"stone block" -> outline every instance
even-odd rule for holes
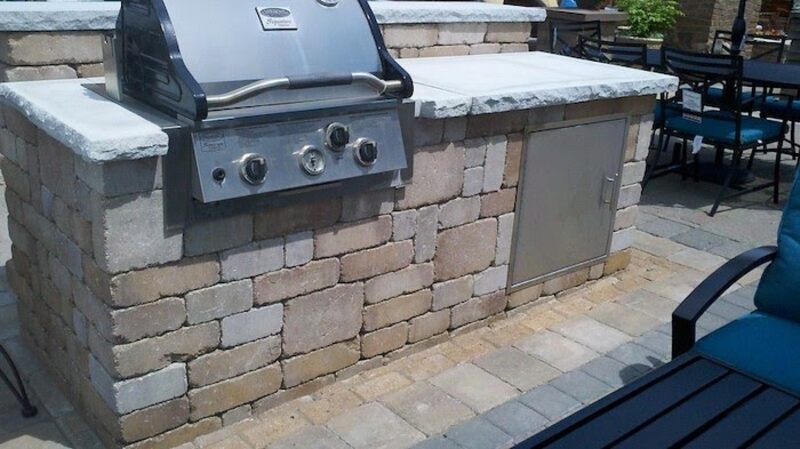
[[[358,339],[329,346],[314,352],[281,361],[284,372],[284,387],[289,388],[324,375],[338,371],[354,364],[360,359],[361,353]]]
[[[604,275],[609,275],[617,272],[627,268],[631,261],[631,251],[620,251],[622,252],[612,253],[606,261],[604,268]]]
[[[248,279],[240,281],[216,285],[212,287],[191,292],[185,296],[187,321],[190,324],[196,324],[221,318],[249,310],[253,304],[253,290],[252,281]]]
[[[275,302],[314,292],[335,285],[339,279],[339,259],[326,259],[312,262],[304,266],[290,269],[286,269],[257,277],[254,281],[255,304],[261,305]]]
[[[108,286],[104,287],[103,274],[97,272],[95,281],[89,281],[91,285],[95,285],[94,292],[103,299],[108,298],[114,307],[126,307],[151,302],[164,297],[182,295],[189,291],[206,287],[219,282],[219,264],[213,256],[205,256],[195,258],[186,258],[177,263],[155,267],[139,271],[134,271],[114,276],[109,282]],[[97,271],[87,267],[86,258],[84,258],[84,271]]]
[[[513,236],[515,216],[512,212],[498,217],[498,232],[496,254],[494,264],[499,266],[510,263],[511,252],[513,240]]]
[[[519,397],[519,401],[541,414],[551,421],[555,421],[560,419],[581,407],[581,403],[576,399],[548,384],[549,385],[543,385]]]
[[[350,282],[373,277],[404,268],[411,264],[413,257],[413,245],[411,241],[393,242],[380,247],[345,255],[341,257],[341,282]]]
[[[474,290],[474,278],[470,275],[467,276],[439,283],[433,285],[433,297],[432,310],[436,311],[448,308],[466,301],[471,298]]]
[[[481,204],[480,217],[493,217],[513,212],[515,210],[516,202],[516,188],[510,188],[508,189],[504,189],[481,196]]]
[[[275,392],[281,387],[282,381],[281,369],[277,363],[248,373],[241,376],[201,388],[190,390],[188,394],[191,410],[189,419],[196,421],[205,417],[229,410],[246,403],[252,402]]]
[[[37,81],[59,79],[70,79],[77,78],[76,70],[67,65],[28,66],[8,66],[0,61],[0,81],[5,82]]]
[[[112,161],[101,164],[88,162],[80,158],[75,158],[75,172],[78,178],[96,192],[105,197],[112,197],[155,190],[162,188],[162,158],[153,157],[129,161]]]
[[[389,215],[354,223],[340,224],[333,227],[318,231],[315,237],[315,257],[320,258],[335,256],[380,245],[388,241],[392,234],[392,219]]]
[[[484,270],[489,267],[494,259],[496,251],[497,223],[495,219],[486,219],[471,224],[443,231],[438,234],[436,255],[434,261],[436,280],[448,280]]]
[[[245,214],[216,219],[206,220],[195,222],[184,229],[184,253],[188,256],[193,256],[205,254],[237,247],[251,241],[253,236],[253,219],[251,215]]]
[[[432,293],[428,290],[424,290],[419,292],[385,301],[378,304],[366,307],[364,311],[363,325],[364,331],[371,331],[385,327],[421,315],[430,310],[432,299]]]
[[[635,228],[627,228],[613,233],[611,246],[610,251],[613,252],[617,252],[622,251],[629,248],[633,246],[636,239],[636,232]]]
[[[525,43],[508,43],[501,45],[500,53],[519,53],[526,52],[530,51],[529,44]]]
[[[589,277],[589,269],[583,269],[546,281],[543,287],[543,293],[546,295],[553,295],[562,291],[582,285],[588,281]]]
[[[384,397],[381,401],[397,413],[404,419],[427,434],[432,435],[441,434],[453,425],[474,416],[473,412],[466,406],[448,395],[441,390],[425,382],[421,382]],[[416,445],[415,449],[428,446]],[[435,447],[442,449],[442,446],[432,446],[431,449]]]
[[[294,267],[304,265],[313,259],[314,251],[314,241],[312,232],[303,232],[286,236],[285,250],[286,267]]]
[[[614,223],[614,230],[616,231],[631,227],[635,225],[639,216],[638,211],[638,206],[632,206],[627,208],[623,209],[617,211]]]
[[[361,220],[387,214],[392,212],[394,205],[394,189],[383,189],[354,194],[344,196],[342,200],[342,207],[341,220],[348,222]]]
[[[372,304],[407,293],[414,292],[430,286],[433,281],[433,268],[432,264],[420,264],[411,266],[407,268],[393,273],[389,273],[369,280],[365,283],[365,303]]]
[[[634,157],[635,161],[644,161],[648,158],[652,132],[654,116],[651,113],[642,117],[639,126],[636,147],[636,151]]]
[[[399,49],[399,57],[402,58],[415,58],[419,57],[419,49],[417,48],[409,47],[407,48],[403,48]]]
[[[416,210],[407,210],[405,211],[396,212],[392,214],[393,228],[392,241],[400,241],[413,238],[416,235],[418,211]]]
[[[186,309],[182,298],[167,298],[162,300],[147,304],[130,308],[111,311],[112,335],[118,342],[133,342],[143,338],[156,336],[180,328],[186,319]]]
[[[639,162],[626,163],[623,168],[623,172],[621,184],[623,186],[632,185],[630,184],[638,183],[642,181],[644,177],[646,168],[646,164],[643,160]]]
[[[635,184],[629,185],[621,188],[617,205],[618,209],[621,209],[636,205],[639,203],[641,197],[642,191],[641,184]]]
[[[420,51],[419,57],[437,57],[460,56],[464,56],[469,54],[470,49],[470,45],[437,45],[437,46],[421,48]]]
[[[181,233],[166,230],[165,216],[163,212],[164,204],[163,190],[113,198],[104,200],[101,207],[93,214],[92,225],[94,256],[99,266],[109,273],[116,273],[180,260],[183,253],[183,238]]]
[[[192,327],[185,327],[157,337],[141,340],[133,343],[115,346],[109,349],[107,341],[102,341],[98,344],[90,331],[90,346],[92,351],[113,375],[120,378],[129,378],[141,375],[164,368],[174,362],[189,360],[214,349],[219,345],[219,325],[216,321]]]
[[[96,63],[92,64],[81,64],[77,66],[77,74],[79,78],[83,78],[100,77],[104,76],[105,71],[103,63]]]
[[[420,263],[427,262],[433,259],[436,249],[438,230],[438,218],[439,208],[436,206],[428,206],[419,210],[417,226],[417,234],[415,238],[415,262]]]
[[[342,208],[341,198],[332,198],[323,200],[310,202],[302,201],[294,202],[287,206],[267,209],[256,214],[254,222],[254,236],[256,240],[273,238],[288,234],[326,227],[334,224],[339,220]]]
[[[577,368],[598,356],[595,352],[590,349],[559,334],[546,330],[544,330],[518,341],[514,346],[534,357],[562,371],[569,371]]]
[[[466,449],[477,449],[490,448],[497,449],[511,447],[514,442],[513,437],[507,434],[483,417],[482,415],[455,426],[448,430],[444,437],[455,442]]]
[[[505,136],[493,136],[486,139],[487,144],[486,159],[484,167],[484,192],[491,192],[499,190],[502,185],[505,169],[505,163],[507,144],[507,140]]]
[[[546,383],[561,374],[561,372],[541,361],[532,357],[513,347],[507,347],[488,353],[476,359],[473,363],[522,391],[527,391]]]
[[[486,318],[504,311],[507,304],[507,299],[504,290],[496,293],[487,295],[479,298],[474,298],[453,307],[451,311],[451,329],[455,329],[467,324]]]
[[[128,446],[126,449],[154,449],[175,448],[180,446],[180,449],[185,449],[182,445],[191,441],[200,436],[219,430],[222,426],[222,422],[220,418],[216,417],[210,417],[194,423],[190,423],[173,430]]]
[[[478,44],[474,44],[470,46],[470,55],[495,54],[501,53],[501,45],[497,43],[480,43]]]
[[[438,30],[436,24],[424,24],[422,25],[394,25],[385,27],[384,32],[384,40],[387,47],[394,48],[421,47],[427,47],[435,45],[438,39]]]
[[[507,136],[508,141],[507,146],[504,173],[503,187],[516,187],[519,181],[524,143],[524,135],[518,133]]]
[[[221,329],[222,333],[221,342],[223,347],[231,347],[279,333],[283,327],[284,308],[282,304],[274,304],[223,318],[221,322]]]
[[[418,148],[414,155],[414,163],[415,171],[412,184],[408,185],[403,191],[402,197],[398,199],[398,208],[403,209],[417,208],[421,206],[443,202],[458,196],[463,186],[463,170],[453,170],[453,167],[464,167],[464,150],[462,145],[452,143],[446,145]]]
[[[2,45],[0,43],[0,61],[17,66],[33,66],[57,64],[95,63],[102,60],[101,38],[99,32],[71,32],[21,32],[3,33]]]
[[[393,350],[403,347],[408,339],[409,327],[408,323],[403,322],[393,326],[363,335],[361,339],[362,347],[362,357],[368,358],[387,353]]]
[[[446,370],[430,379],[430,383],[440,388],[451,396],[465,404],[478,413],[482,413],[508,401],[517,395],[517,389],[485,371],[470,363],[465,363]]]
[[[429,313],[410,320],[410,324],[408,338],[408,343],[415,343],[445,332],[449,329],[450,323],[450,310],[441,310],[441,311]]]
[[[182,396],[187,392],[188,386],[186,378],[186,366],[182,363],[174,363],[159,371],[148,374],[144,376],[124,381],[116,382],[94,358],[90,358],[90,377],[92,383],[108,406],[115,412],[119,414],[125,414],[159,403]]]
[[[251,243],[247,245],[222,252],[220,258],[222,280],[227,281],[242,279],[280,270],[284,265],[285,258],[284,253],[284,240],[280,238]]]
[[[454,227],[473,222],[479,218],[481,206],[481,200],[477,197],[471,198],[457,198],[446,203],[440,207],[439,216],[439,223],[440,229],[445,229]]]
[[[483,42],[487,31],[487,25],[484,23],[447,23],[439,25],[439,29],[438,44],[443,45],[468,44],[475,44]]]
[[[480,194],[483,190],[484,176],[484,167],[475,167],[466,169],[464,175],[464,183],[462,191],[462,196],[469,197]]]
[[[485,139],[481,138],[477,138],[473,139],[468,139],[464,141],[465,155],[465,168],[483,167],[486,159],[486,154],[487,144]]]
[[[425,438],[424,434],[414,428],[398,416],[393,413],[381,404],[373,402],[336,417],[329,422],[328,426],[346,442],[355,449],[381,448],[390,449],[395,449],[411,447]]]
[[[362,284],[342,284],[329,289],[291,300],[286,305],[284,330],[283,335],[284,355],[293,355],[307,352],[342,341],[351,339],[357,335],[362,325],[362,309],[364,302],[364,289]]]
[[[508,282],[508,265],[503,265],[501,266],[491,267],[484,271],[474,275],[474,296],[481,296],[505,289]]]
[[[526,22],[508,23],[499,22],[495,23],[489,23],[486,38],[486,42],[515,43],[527,43],[531,35],[531,24]]]
[[[118,427],[115,431],[121,440],[128,443],[141,440],[170,430],[188,422],[189,416],[189,400],[184,396],[145,408],[126,415],[119,418]]]
[[[440,145],[443,141],[445,120],[434,119],[416,118],[414,122],[414,146],[418,147]]]
[[[608,393],[614,388],[579,370],[566,373],[553,381],[552,385],[562,391],[567,391],[574,397],[585,404],[591,403]]]

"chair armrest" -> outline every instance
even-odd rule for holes
[[[683,354],[691,349],[695,343],[696,333],[696,323],[705,311],[737,281],[754,269],[774,259],[777,254],[777,248],[773,246],[766,246],[751,250],[729,261],[704,280],[677,308],[672,316],[672,352],[673,358]]]

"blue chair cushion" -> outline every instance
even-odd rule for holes
[[[791,121],[800,121],[800,100],[794,100],[787,106],[787,99],[773,96],[768,96],[764,101],[760,110],[767,116],[783,119],[785,118]]]
[[[657,101],[654,110],[654,121],[656,124],[663,123],[664,119],[664,108],[661,101]],[[666,107],[667,117],[674,117],[679,116],[682,114],[680,106],[674,107],[670,107]]]
[[[766,269],[759,284],[755,298],[756,307],[760,310],[790,320],[800,323],[800,177],[796,177],[793,187],[783,213],[778,236],[778,253],[776,258]]]
[[[702,136],[717,143],[727,144],[731,145],[735,143],[736,133],[736,125],[733,119],[723,118],[723,113],[715,112],[704,113],[702,123],[698,123],[680,116],[667,118],[666,127],[690,136]],[[746,146],[756,144],[760,141],[772,141],[777,140],[783,135],[784,131],[782,123],[765,119],[743,116],[741,122],[741,144]]]
[[[695,347],[696,350],[708,356],[722,361],[741,371],[796,393],[800,394],[800,369],[797,369],[797,362],[800,358],[800,323],[784,319],[762,312],[753,312],[721,328],[698,341]]]

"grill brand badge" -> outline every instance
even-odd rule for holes
[[[297,26],[293,17],[292,11],[288,8],[280,7],[258,7],[256,10],[261,21],[263,29],[266,31],[275,30],[296,30]]]

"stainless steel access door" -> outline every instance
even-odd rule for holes
[[[523,160],[517,207],[510,280],[510,289],[521,288],[603,260],[609,252],[618,194],[627,129],[627,118],[617,117],[585,122],[560,123],[528,134]]]

